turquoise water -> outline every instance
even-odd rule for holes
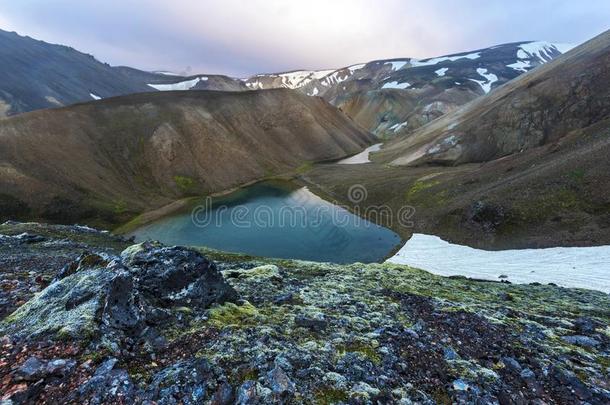
[[[223,197],[211,199],[203,199],[188,210],[164,218],[136,230],[133,234],[139,242],[150,239],[173,245],[204,246],[224,251],[268,257],[287,258],[340,263],[361,262],[367,263],[383,261],[400,242],[401,238],[391,230],[374,224],[318,197],[305,188],[282,182],[261,183],[245,188]]]

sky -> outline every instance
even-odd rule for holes
[[[253,74],[301,69],[318,69],[337,68],[377,59],[408,57],[424,58],[478,49],[503,43],[531,40],[578,44],[610,28],[610,0],[429,0],[423,1],[401,0],[68,0],[0,0],[0,28],[50,42],[68,45],[113,65],[126,65],[147,70],[166,70],[181,74],[218,73],[241,77]]]

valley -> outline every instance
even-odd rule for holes
[[[0,30],[0,405],[55,404],[263,405],[562,404],[605,405],[610,401],[610,30],[576,46],[554,42],[521,40],[492,46],[478,40],[439,57],[377,59],[332,69],[232,75],[140,69],[108,64],[75,49]],[[225,34],[210,20],[196,20],[201,32],[217,30],[212,48],[187,47],[180,36],[189,27],[181,10],[185,25],[172,34],[172,47],[211,66],[229,57],[235,70],[266,63],[264,44],[236,55],[238,33]],[[120,40],[114,30],[102,44],[120,55],[134,55],[147,44]],[[299,58],[327,50],[291,44],[288,36],[272,51]],[[365,46],[366,23],[349,42]],[[274,20],[290,19],[287,7],[272,14]],[[456,35],[448,25],[442,35]]]

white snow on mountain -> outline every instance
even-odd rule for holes
[[[344,81],[350,77],[353,73],[348,69],[343,69],[341,70],[335,71],[335,72],[327,76],[322,79],[321,84],[328,87],[338,83],[340,83]]]
[[[448,68],[442,68],[435,71],[435,73],[440,77],[445,76],[446,72],[450,69]]]
[[[494,82],[498,81],[498,77],[494,74],[492,73],[488,73],[487,69],[483,68],[478,68],[477,71],[478,74],[486,79],[487,80],[483,80],[469,79],[470,80],[476,82],[481,86],[485,93],[489,93],[491,91],[491,87]]]
[[[200,81],[206,81],[209,79],[204,76],[190,80],[176,83],[166,84],[149,84],[147,85],[160,91],[184,91],[189,90],[196,86]]]
[[[397,132],[404,128],[408,125],[408,122],[406,121],[404,122],[395,124],[388,128],[391,130],[396,133]]]
[[[319,94],[319,91],[317,87],[314,87],[313,90],[312,90],[309,92],[308,93],[309,96],[315,96]]]
[[[507,67],[508,67],[521,72],[527,72],[531,67],[531,62],[528,60],[518,60],[518,61],[512,64],[507,65]]]
[[[350,66],[347,69],[351,72],[353,73],[354,71],[362,69],[367,64],[361,63],[363,64],[358,64]]]
[[[357,164],[370,163],[369,156],[371,152],[375,152],[380,150],[382,145],[381,143],[370,146],[360,153],[351,157],[343,159],[337,162],[339,164]]]
[[[406,82],[404,83],[400,83],[396,81],[392,81],[392,82],[385,83],[382,87],[382,89],[406,89],[410,87],[411,86],[410,84]]]
[[[521,72],[528,72],[531,68],[531,58],[536,59],[541,63],[545,63],[551,61],[553,57],[553,51],[557,51],[563,54],[564,53],[572,49],[575,45],[567,44],[556,44],[543,41],[534,41],[536,42],[531,42],[520,44],[517,53],[518,60],[514,63],[506,66],[508,67]]]
[[[246,85],[249,88],[254,90],[259,89],[263,89],[263,83],[257,80],[258,81],[252,82],[247,82]]]
[[[95,95],[97,94],[91,93],[88,94],[95,100],[100,100],[101,98],[102,97]]]
[[[400,69],[404,67],[408,62],[409,61],[389,61],[385,63],[391,65],[393,71],[399,70]]]
[[[474,60],[480,58],[480,52],[471,53],[463,55],[449,56],[434,58],[426,60],[414,60],[416,59],[411,60],[411,65],[414,67],[426,66],[435,65],[441,62],[448,61],[452,62],[461,59],[467,59]]]
[[[336,70],[323,70],[319,71],[297,71],[284,73],[277,75],[282,78],[282,86],[288,88],[292,89],[296,89],[304,86],[313,80],[319,80],[332,73]]]
[[[538,58],[541,62],[547,62],[551,61],[553,57],[552,55],[554,50],[555,50],[561,53],[565,53],[574,47],[574,45],[566,44],[555,44],[544,41],[535,41],[533,42],[524,43],[519,45],[520,48],[516,56],[520,59],[526,59],[532,57]]]

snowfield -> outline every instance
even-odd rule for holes
[[[387,65],[391,65],[392,70],[395,71],[400,69],[404,67],[408,62],[409,61],[390,61],[385,63]]]
[[[97,94],[91,93],[88,94],[95,100],[101,100],[101,97],[96,95]]]
[[[437,76],[441,77],[445,76],[446,72],[450,69],[448,68],[442,68],[437,70],[434,72],[438,75]]]
[[[562,247],[542,249],[529,249],[494,251],[487,251],[449,243],[436,236],[420,234],[414,234],[395,256],[387,260],[388,263],[404,264],[422,269],[438,275],[449,276],[459,275],[473,278],[498,281],[502,279],[515,283],[554,283],[560,286],[593,289],[610,293],[610,246],[590,247]]]
[[[410,84],[406,82],[402,83],[398,83],[397,81],[394,81],[386,83],[382,86],[382,89],[406,89],[410,87],[411,86]]]
[[[339,164],[357,164],[370,163],[369,156],[370,152],[374,152],[379,151],[382,145],[381,143],[370,146],[362,152],[349,158],[344,159],[337,162]]]
[[[209,79],[204,76],[190,80],[176,83],[166,84],[149,84],[147,85],[160,91],[184,91],[189,90],[196,86],[200,81],[206,81]]]
[[[492,73],[488,73],[487,69],[483,68],[478,68],[476,72],[487,80],[483,81],[484,80],[468,79],[479,84],[482,88],[486,94],[490,92],[492,84],[498,81],[498,77],[494,74]]]
[[[506,66],[515,70],[523,72],[527,72],[531,67],[531,62],[528,60],[520,60],[512,64]]]
[[[428,66],[435,65],[441,62],[448,61],[452,62],[461,59],[467,59],[474,60],[480,58],[480,52],[471,53],[463,55],[449,56],[439,57],[426,60],[414,60],[416,59],[411,60],[411,66],[413,67]]]

